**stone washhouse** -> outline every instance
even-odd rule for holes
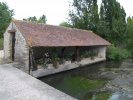
[[[17,20],[12,20],[10,24],[6,30],[4,34],[4,58],[6,62],[15,62],[19,63],[19,64],[18,68],[27,73],[31,74],[36,77],[39,77],[63,71],[68,70],[93,63],[94,63],[107,60],[106,59],[106,47],[111,44],[110,43],[102,38],[91,31],[84,30],[72,28],[68,28],[60,26],[47,25],[43,24],[39,24],[25,21]],[[57,58],[63,59],[64,63],[55,65],[59,67],[53,67],[52,62],[48,63],[46,68],[42,67],[43,66],[47,64],[44,64],[44,60],[46,57],[46,53],[51,60],[54,54],[56,54],[56,58],[59,57]],[[90,52],[87,54],[91,56],[85,57],[81,55],[87,52]],[[39,61],[42,62],[42,66],[38,63]],[[94,54],[95,52],[95,56],[93,56],[93,60],[91,55]],[[68,59],[64,58],[69,55]],[[37,60],[40,59],[42,60]]]

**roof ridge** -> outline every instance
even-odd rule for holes
[[[38,23],[34,22],[36,23],[30,21],[20,20],[16,19],[12,19],[13,22],[18,21],[19,22],[23,22],[32,24],[41,25],[47,26],[60,27],[61,28],[73,30],[74,28],[74,30],[78,30],[83,31],[95,33],[91,30],[81,29],[69,27],[62,26],[54,25],[46,24],[42,23]]]
[[[23,35],[24,33],[24,37],[27,41],[29,34],[33,36],[34,44],[36,46],[67,46],[72,46],[76,45],[77,46],[81,46],[100,45],[107,45],[111,44],[109,42],[105,40],[97,34],[96,35],[93,31],[74,28],[61,26],[45,24],[43,23],[34,23],[29,21],[21,20],[12,19],[12,21],[18,28]],[[76,40],[75,38],[76,35]],[[54,33],[56,34],[53,34]]]

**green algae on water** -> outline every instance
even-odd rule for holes
[[[65,77],[56,88],[74,97],[80,100],[83,100],[84,95],[85,95],[90,91],[94,91],[101,88],[105,85],[106,81],[100,80],[92,80],[81,77]]]

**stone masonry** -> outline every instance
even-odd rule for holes
[[[25,39],[19,31],[19,30],[15,25],[14,23],[11,23],[4,34],[4,58],[7,62],[11,62],[12,48],[11,40],[12,38],[11,33],[7,32],[9,31],[7,30],[16,29],[15,35],[16,33],[15,40],[15,62],[19,62],[19,63],[21,66],[19,69],[23,70],[24,72],[28,72],[29,66],[29,49]]]

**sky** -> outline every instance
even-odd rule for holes
[[[15,15],[13,17],[16,19],[22,20],[24,18],[33,17],[31,16],[36,16],[38,18],[44,14],[45,16],[46,14],[47,20],[47,24],[56,25],[60,25],[58,24],[62,22],[63,21],[67,21],[67,19],[69,11],[69,2],[73,1],[71,0],[0,0],[0,2],[6,2],[10,9],[14,9],[14,11]],[[127,16],[133,16],[133,0],[117,0],[124,8],[127,14]],[[101,1],[102,0],[98,0],[98,4],[100,5]]]

